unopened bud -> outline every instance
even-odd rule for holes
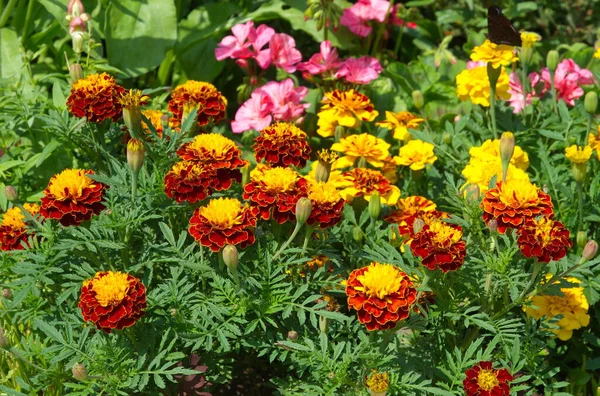
[[[545,183],[542,187],[542,191],[547,194],[549,193],[549,189],[547,185]]]
[[[359,226],[355,226],[353,229],[353,239],[357,242],[361,242],[364,236],[364,232],[362,230]]]
[[[2,292],[2,296],[6,299],[8,299],[12,298],[12,291],[8,288],[3,288]]]
[[[497,69],[493,66],[492,62],[488,62],[487,67],[487,72],[488,78],[490,82],[490,86],[494,88],[496,87],[498,79],[499,79],[502,69],[500,65]]]
[[[595,114],[598,106],[598,96],[596,92],[592,91],[591,91],[586,94],[584,102],[586,112],[591,115]]]
[[[548,68],[551,72],[555,71],[558,65],[560,57],[558,52],[556,50],[552,50],[548,52],[546,62]]]
[[[367,162],[365,157],[362,156],[358,159],[356,167],[359,168],[366,168],[367,166]]]
[[[598,244],[593,240],[589,240],[585,246],[583,250],[582,255],[580,262],[581,263],[587,262],[595,257],[598,251]]]
[[[342,125],[338,125],[335,127],[334,134],[334,138],[336,142],[340,141],[345,135],[345,129]]]
[[[586,163],[573,163],[572,166],[573,177],[576,182],[579,183],[583,183],[585,180],[587,168]]]
[[[226,245],[223,249],[222,254],[224,263],[231,272],[234,273],[238,270],[237,269],[239,258],[238,252],[237,248],[233,245]]]
[[[310,216],[312,208],[312,204],[309,198],[303,197],[297,201],[295,209],[296,209],[296,220],[298,224],[304,224]]]
[[[170,311],[170,313],[172,317],[176,317],[178,313],[178,312],[177,308],[171,308]]]
[[[83,78],[83,70],[80,64],[76,63],[69,65],[69,75],[72,83],[73,83]]]
[[[418,218],[413,222],[413,234],[415,235],[421,232],[424,226],[425,226],[425,222],[422,219]]]
[[[319,316],[319,328],[321,332],[325,333],[328,331],[329,325],[329,319],[323,316]]]
[[[144,161],[145,155],[145,148],[143,143],[140,139],[133,138],[128,141],[127,147],[127,161],[130,168],[134,173],[138,173],[142,166]]]
[[[73,377],[79,381],[85,381],[88,377],[86,368],[83,364],[77,363],[75,363],[72,368],[72,371]]]
[[[472,204],[477,203],[480,201],[480,195],[481,195],[479,186],[475,184],[472,184],[467,187],[465,192],[466,200],[467,202]]]
[[[372,192],[369,198],[369,202],[368,207],[369,214],[372,219],[375,220],[379,219],[379,217],[381,213],[381,200],[380,193],[377,191],[373,191],[375,192]]]
[[[331,164],[327,163],[323,161],[319,161],[315,170],[315,178],[317,182],[326,182],[328,181],[331,170]]]
[[[452,136],[450,133],[446,132],[445,131],[442,135],[442,140],[444,144],[448,145],[452,143]]]
[[[584,248],[586,245],[588,241],[588,237],[586,232],[584,231],[579,231],[576,235],[576,242],[579,247]]]
[[[83,13],[85,12],[84,7],[81,1],[82,0],[71,0],[68,5],[67,12],[70,15],[74,16],[78,16]]]
[[[296,341],[297,340],[299,336],[298,332],[291,330],[293,331],[289,331],[287,335],[287,338],[292,341]]]
[[[79,54],[83,52],[84,33],[80,31],[75,31],[71,33],[72,41],[72,45],[73,51],[77,54]]]
[[[506,179],[509,165],[513,155],[514,154],[515,142],[514,134],[510,132],[504,132],[500,139],[500,146],[499,148],[502,166],[502,181],[506,183]]]
[[[418,109],[419,109],[423,108],[424,104],[424,98],[423,93],[419,90],[415,90],[413,91],[412,92],[412,97],[413,105]]]
[[[497,232],[498,228],[498,224],[496,220],[495,219],[491,219],[486,225],[489,230],[493,233]]]
[[[5,195],[8,201],[13,202],[17,200],[18,199],[18,195],[16,190],[14,186],[6,186],[4,190]]]

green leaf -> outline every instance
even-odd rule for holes
[[[20,51],[20,44],[18,36],[14,30],[7,28],[2,28],[0,31],[0,78],[13,78],[20,75],[23,63]]]
[[[111,65],[122,70],[130,77],[139,76],[160,65],[168,50],[175,44],[177,37],[177,31],[176,8],[174,2],[169,0],[148,0],[144,1],[130,0],[112,0],[107,10],[106,21],[107,26],[105,30],[108,60]]]
[[[52,98],[54,106],[59,109],[62,109],[66,107],[66,98],[59,82],[54,82],[52,89]]]

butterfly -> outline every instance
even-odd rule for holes
[[[514,46],[521,46],[522,42],[520,34],[512,25],[510,21],[504,16],[500,7],[496,6],[490,6],[488,9],[488,39],[495,44],[502,44]]]

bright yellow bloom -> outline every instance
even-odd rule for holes
[[[479,373],[477,377],[477,383],[482,390],[486,391],[490,391],[500,384],[500,383],[497,377],[496,370],[483,369]]]
[[[542,37],[539,34],[531,32],[521,32],[522,48],[533,48],[534,44],[539,41],[541,41]]]
[[[211,226],[218,226],[226,229],[233,228],[235,226],[243,223],[243,208],[248,205],[243,205],[240,201],[234,198],[219,198],[210,200],[208,204],[197,209],[198,214],[207,219]]]
[[[399,156],[393,157],[397,165],[409,166],[413,171],[424,169],[426,164],[432,164],[437,160],[437,156],[434,155],[434,145],[420,140],[412,140],[400,148],[399,152]]]
[[[510,207],[515,208],[523,207],[533,202],[538,202],[538,189],[536,185],[524,180],[512,180],[503,184],[498,196],[501,202]]]
[[[86,175],[84,170],[78,169],[66,169],[59,174],[53,177],[48,187],[49,192],[58,200],[63,201],[67,199],[71,199],[77,201],[82,195],[83,190],[88,187],[93,187],[94,181]]]
[[[228,159],[229,153],[232,149],[236,150],[237,147],[234,141],[222,135],[215,133],[210,133],[206,134],[200,134],[195,137],[193,141],[186,146],[186,151],[197,155],[198,159],[204,159],[204,157],[208,155],[213,159]]]
[[[340,152],[345,155],[338,160],[338,166],[343,167],[348,167],[353,165],[358,158],[362,157],[370,164],[375,167],[382,168],[384,165],[384,161],[389,155],[390,144],[386,143],[383,139],[365,133],[358,135],[350,135],[341,139],[338,143],[334,143],[331,147],[331,150]]]
[[[154,127],[159,137],[163,138],[162,137],[164,131],[163,120],[164,113],[159,110],[143,110],[142,113],[151,123]],[[145,133],[150,133],[148,125],[142,120],[142,126]]]
[[[593,58],[597,58],[600,59],[600,47],[598,48],[597,48],[593,55],[595,57]]]
[[[480,66],[470,69],[466,69],[456,76],[457,90],[457,95],[461,101],[465,101],[469,99],[475,104],[479,104],[485,107],[490,107],[490,85],[487,73],[487,66]],[[509,77],[503,67],[501,73],[498,79],[496,89],[496,98],[501,99],[508,100],[511,96],[509,92]]]
[[[355,289],[361,291],[369,297],[375,297],[383,299],[390,294],[396,292],[400,287],[404,276],[397,268],[390,264],[383,264],[375,262],[363,274],[358,276],[357,278],[363,286],[356,286]]]
[[[560,288],[563,296],[542,294],[535,296],[531,299],[531,305],[523,307],[527,315],[537,319],[544,317],[548,320],[560,315],[563,317],[553,325],[559,327],[549,329],[560,339],[565,341],[571,338],[574,330],[584,327],[589,325],[590,317],[588,314],[589,304],[584,294],[584,289],[581,287],[571,287]],[[570,277],[565,280],[573,284],[578,284],[582,282],[575,278]],[[549,274],[546,277],[546,282],[553,276]]]
[[[374,370],[369,376],[365,382],[365,384],[372,392],[377,393],[383,393],[387,391],[389,387],[389,374],[386,372],[380,373],[376,371],[378,370]]]
[[[381,126],[393,131],[393,138],[406,142],[412,139],[411,135],[408,131],[408,129],[418,129],[420,124],[425,121],[424,119],[407,111],[401,111],[397,113],[386,111],[386,120],[379,122],[375,124]]]
[[[583,147],[575,145],[566,148],[565,151],[566,158],[571,162],[575,164],[585,164],[590,158],[593,152],[592,147],[588,146]]]
[[[296,183],[301,176],[293,168],[275,167],[269,167],[268,165],[260,164],[251,172],[251,181],[261,185],[267,192],[277,194],[288,192],[294,190],[296,187]]]
[[[471,55],[471,60],[476,61],[483,61],[487,63],[491,63],[492,67],[496,69],[502,66],[508,66],[517,61],[518,57],[515,55],[513,46],[495,44],[488,40],[487,40],[480,46],[475,46]]]
[[[600,161],[600,139],[598,135],[596,134],[590,133],[588,139],[588,144],[592,149],[596,151],[597,157]],[[600,126],[599,129],[599,135],[600,133]]]
[[[334,184],[331,182],[315,182],[309,184],[307,191],[307,196],[310,200],[318,205],[332,204],[338,202],[342,198],[341,195]]]
[[[4,226],[9,227],[13,229],[21,229],[26,227],[25,216],[21,210],[21,209],[17,207],[13,207],[8,209],[4,214],[0,223],[0,227]],[[39,205],[35,204],[26,203],[22,205],[30,214],[34,216],[38,213],[40,209]]]
[[[128,280],[128,274],[119,272],[108,271],[106,275],[99,277],[98,273],[94,278],[84,281],[84,287],[91,285],[91,289],[96,293],[95,297],[99,304],[103,307],[118,305],[125,297],[129,289],[130,282]]]
[[[118,100],[121,105],[125,108],[131,109],[135,108],[139,108],[141,106],[145,104],[150,97],[146,95],[143,95],[142,91],[130,89],[120,96]]]
[[[462,237],[462,230],[454,227],[439,218],[434,218],[428,223],[430,232],[434,233],[433,240],[436,244],[441,245],[448,243],[449,240],[453,243],[457,243]]]
[[[495,140],[488,139],[479,146],[475,146],[470,149],[469,153],[472,159],[476,159],[485,160],[492,156],[500,159],[500,139],[493,139]],[[515,145],[513,154],[510,163],[520,169],[525,170],[529,167],[529,161],[528,154],[519,146]]]
[[[351,89],[351,90],[342,92],[337,90],[331,92],[325,93],[325,97],[322,102],[323,105],[318,113],[318,128],[317,133],[324,137],[330,137],[335,135],[335,127],[339,125],[350,128],[357,128],[361,121],[373,121],[379,114],[375,109],[369,98]]]

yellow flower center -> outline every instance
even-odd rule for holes
[[[500,384],[494,371],[494,370],[485,369],[480,371],[477,378],[477,382],[480,388],[486,391],[490,391]]]
[[[138,108],[148,100],[149,96],[145,95],[144,96],[140,90],[135,90],[131,89],[127,92],[126,92],[118,99],[120,104],[124,107],[129,109],[134,108]]]
[[[505,183],[503,183],[499,192],[499,199],[505,204],[513,208],[519,208],[525,206],[532,201],[538,202],[538,190],[536,186],[528,181],[524,180],[513,179]]]
[[[364,292],[367,296],[382,299],[391,294],[396,292],[400,289],[401,283],[404,278],[402,274],[397,268],[390,264],[382,264],[375,262],[361,275],[357,276],[357,280],[363,285],[355,288],[358,290]]]
[[[94,181],[85,175],[85,171],[80,169],[67,169],[52,178],[48,187],[49,191],[56,199],[61,201],[71,199],[76,202],[78,198],[80,198],[84,189],[94,187]]]
[[[294,189],[296,182],[299,178],[299,174],[291,168],[275,167],[273,168],[263,168],[256,172],[253,172],[251,178],[253,182],[258,183],[264,186],[269,193],[284,193]]]
[[[312,201],[318,204],[331,204],[337,202],[341,199],[341,195],[332,183],[317,182],[311,184],[308,190],[308,198]]]
[[[109,88],[113,88],[115,84],[114,78],[105,73],[99,74],[91,74],[84,78],[78,80],[73,83],[73,89],[79,91],[86,91],[89,93],[96,93],[105,89]]]
[[[213,158],[217,159],[224,158],[226,153],[233,149],[237,149],[235,143],[231,140],[219,134],[213,133],[208,134],[201,134],[195,137],[195,139],[187,146],[188,150],[192,150],[198,153],[205,151],[208,151]]]
[[[324,149],[323,149],[319,151],[317,155],[320,162],[323,162],[330,165],[334,163],[338,158],[338,154],[330,150]]]
[[[552,220],[545,217],[543,217],[536,221],[535,222],[536,229],[535,232],[536,237],[540,238],[544,247],[548,245],[553,239],[551,233],[554,223]]]
[[[429,230],[435,234],[433,238],[434,242],[439,245],[446,244],[449,240],[451,243],[455,243],[460,240],[462,236],[462,232],[439,219],[436,219],[429,223]]]
[[[212,225],[227,229],[242,223],[242,211],[243,207],[240,201],[234,198],[219,198],[217,199],[212,199],[206,206],[198,208],[198,213],[209,221]]]
[[[199,93],[203,91],[216,91],[216,87],[210,83],[199,81],[192,80],[188,80],[182,85],[178,87],[178,88],[191,93]]]
[[[128,274],[126,273],[108,271],[108,273],[102,277],[97,274],[92,280],[88,280],[86,284],[91,284],[91,289],[96,292],[96,298],[100,305],[104,307],[111,305],[116,305],[120,303],[127,294],[129,289]]]
[[[26,224],[24,221],[25,217],[20,209],[16,207],[14,207],[7,210],[4,215],[1,222],[0,226],[6,226],[11,228],[16,229],[24,228]]]
[[[389,385],[389,375],[387,372],[379,373],[375,370],[373,370],[372,374],[368,377],[366,381],[366,386],[373,392],[378,393],[387,392]]]
[[[340,108],[341,110],[352,111],[363,108],[366,106],[370,105],[370,100],[366,96],[356,92],[352,88],[351,90],[343,92],[336,90],[332,92],[325,93],[326,98],[330,101],[330,106]]]

